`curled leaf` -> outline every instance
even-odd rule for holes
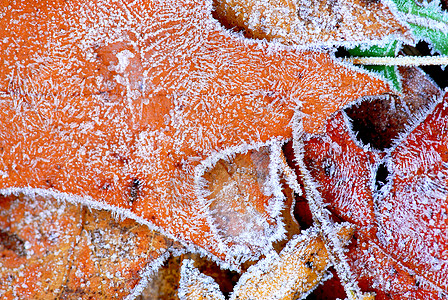
[[[222,157],[276,143],[292,136],[291,120],[301,107],[306,116],[303,120],[303,130],[318,133],[327,116],[347,103],[362,96],[390,91],[383,81],[334,62],[330,55],[318,52],[300,51],[273,44],[230,36],[212,16],[212,2],[169,1],[71,1],[14,2],[1,8],[0,31],[5,34],[0,42],[0,56],[4,62],[0,70],[0,125],[1,169],[0,188],[3,194],[18,193],[49,195],[55,198],[108,210],[158,230],[170,238],[183,242],[192,251],[211,255],[227,266],[236,268],[250,250],[244,245],[235,247],[221,236],[205,200],[202,175]]]

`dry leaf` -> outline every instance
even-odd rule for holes
[[[204,174],[204,178],[207,182],[206,189],[211,192],[207,199],[210,205],[211,216],[215,219],[215,224],[221,235],[231,243],[242,245],[252,248],[251,253],[263,252],[263,249],[271,247],[270,244],[275,241],[284,239],[285,235],[291,236],[300,232],[298,224],[291,215],[291,209],[293,205],[293,192],[284,188],[282,195],[275,195],[273,191],[277,182],[271,182],[270,170],[275,170],[275,160],[271,156],[279,154],[271,151],[268,147],[264,147],[257,151],[251,150],[244,154],[237,154],[233,159],[218,161],[212,170]],[[275,217],[268,211],[275,211],[278,204],[284,207]],[[260,250],[256,251],[257,246]]]
[[[47,194],[64,200],[110,210],[125,217],[130,217],[190,246],[190,250],[198,252],[205,251],[191,246],[197,245],[236,268],[248,251],[244,245],[234,247],[221,236],[208,209],[208,203],[201,195],[202,174],[222,158],[282,140],[292,136],[291,119],[301,106],[307,115],[303,121],[304,131],[319,132],[326,117],[347,103],[362,96],[387,92],[389,88],[380,80],[335,63],[327,53],[301,52],[277,45],[251,41],[228,35],[211,16],[212,2],[108,1],[54,1],[50,3],[43,1],[32,2],[12,2],[0,8],[0,32],[5,33],[0,43],[0,56],[3,62],[0,74],[0,137],[2,173],[0,187],[3,194],[15,192]]]
[[[325,202],[329,204],[328,209],[338,218],[360,226],[355,236],[355,243],[349,246],[347,260],[362,290],[377,292],[377,299],[442,299],[447,296],[448,275],[447,259],[445,254],[448,240],[445,233],[447,228],[446,185],[444,161],[445,157],[445,130],[447,117],[445,111],[447,96],[444,102],[440,103],[417,128],[407,135],[400,133],[401,139],[396,147],[383,152],[365,147],[361,148],[362,142],[353,140],[355,134],[347,128],[343,113],[339,112],[329,120],[326,135],[311,137],[305,143],[305,164],[316,182]],[[435,95],[429,90],[426,95]]]
[[[296,299],[306,296],[326,275],[326,270],[329,265],[329,257],[324,242],[320,236],[319,230],[312,228],[293,238],[278,255],[274,250],[264,258],[251,267],[242,275],[234,289],[230,299]],[[179,292],[180,299],[190,300],[203,299],[224,299],[219,287],[212,278],[201,273],[193,265],[193,260],[185,260],[182,266]],[[339,234],[343,244],[347,243],[353,233],[353,228],[340,226]]]
[[[0,298],[5,299],[13,299],[94,298],[115,299],[124,297],[144,286],[150,274],[154,273],[167,257],[167,250],[174,242],[130,219],[116,221],[109,212],[89,210],[82,206],[58,202],[54,199],[43,199],[38,196],[34,198],[21,195],[2,197],[0,203]]]
[[[225,298],[221,292],[217,283],[209,276],[203,274],[193,265],[194,261],[193,260],[185,259],[182,264],[181,273],[181,277],[179,285],[180,286],[179,295],[179,299],[200,300],[224,300]]]
[[[308,47],[324,45],[333,46],[339,44],[351,45],[355,42],[361,42],[370,44],[386,40],[391,38],[412,41],[410,31],[397,19],[389,8],[384,2],[378,1],[350,0],[329,1],[277,0],[267,0],[263,1],[255,0],[244,1],[238,0],[214,0],[215,11],[214,16],[228,28],[234,30],[242,30],[245,35],[254,38],[271,40],[275,39],[287,44],[295,44]]]

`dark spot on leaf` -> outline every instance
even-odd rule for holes
[[[127,164],[129,163],[129,159],[128,158],[117,153],[111,153],[112,157],[116,158],[119,162],[123,164]]]
[[[23,240],[19,238],[16,234],[12,233],[2,230],[0,230],[0,244],[2,248],[13,251],[14,252],[19,256],[24,256],[26,255],[25,244]]]
[[[324,171],[326,177],[331,177],[335,175],[335,167],[332,162],[331,159],[327,158],[322,163],[322,167]]]
[[[46,186],[50,188],[53,188],[54,186],[54,185],[51,179],[46,179],[45,182]]]
[[[417,278],[415,281],[415,286],[418,287],[420,286],[420,282]]]
[[[130,201],[133,202],[138,198],[140,191],[141,183],[139,179],[135,178],[133,178],[131,183],[130,186]]]
[[[306,261],[305,264],[306,267],[310,269],[314,268],[313,267],[313,262],[311,261]]]
[[[101,188],[103,190],[109,190],[111,186],[111,184],[107,183],[106,183],[102,185]]]

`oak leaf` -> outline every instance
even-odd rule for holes
[[[379,79],[334,62],[331,56],[325,53],[295,50],[276,44],[248,40],[229,35],[211,15],[212,3],[183,1],[74,1],[11,2],[0,9],[0,31],[5,34],[0,42],[0,56],[3,62],[0,72],[0,99],[1,193],[45,194],[59,199],[112,211],[124,217],[129,217],[189,246],[190,250],[213,255],[235,269],[248,250],[244,247],[233,247],[220,236],[203,195],[203,173],[221,158],[291,137],[293,130],[291,123],[293,116],[301,119],[300,108],[305,115],[302,128],[308,132],[318,132],[327,116],[347,103],[364,95],[376,95],[389,91],[388,86]]]
[[[445,251],[447,247],[446,228],[447,195],[446,190],[445,168],[446,110],[448,96],[434,107],[431,101],[424,103],[414,103],[418,108],[408,118],[425,114],[423,107],[432,105],[431,110],[426,109],[426,117],[411,132],[405,122],[392,125],[396,129],[384,129],[388,136],[386,140],[395,139],[395,143],[374,143],[383,146],[381,150],[367,146],[347,124],[354,124],[347,116],[347,111],[354,107],[359,109],[362,105],[355,105],[336,114],[328,121],[326,134],[319,136],[311,136],[304,142],[305,152],[305,164],[317,185],[317,189],[335,218],[345,220],[358,226],[355,236],[355,242],[348,247],[347,261],[362,289],[378,293],[376,299],[440,299],[447,296],[447,269]],[[436,90],[426,83],[426,97],[441,95]],[[410,76],[404,84],[413,83],[422,79],[417,76]],[[375,100],[387,106],[387,99],[383,97]],[[388,118],[376,121],[387,124]],[[401,110],[397,104],[396,112]],[[350,113],[356,116],[356,111]]]

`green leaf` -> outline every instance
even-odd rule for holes
[[[366,48],[359,46],[356,47],[348,50],[348,51],[352,56],[369,57],[382,57],[387,56],[392,57],[396,56],[396,53],[400,45],[397,41],[394,41],[384,46],[372,46],[368,48]]]
[[[448,55],[448,14],[441,9],[440,3],[435,1],[428,3],[417,3],[413,0],[392,0],[396,5],[398,10],[402,13],[402,17],[409,25],[413,34],[417,40],[423,40],[429,43],[434,50],[444,55]]]
[[[351,56],[366,57],[395,57],[400,46],[400,44],[398,41],[394,41],[384,46],[372,46],[368,48],[364,48],[360,46],[348,50]],[[366,70],[372,71],[382,76],[391,83],[391,84],[397,91],[401,91],[401,83],[396,66],[363,66]]]

